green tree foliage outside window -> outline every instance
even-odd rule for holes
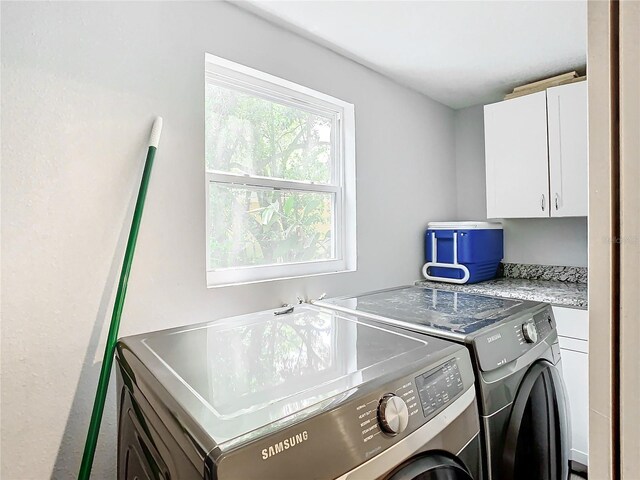
[[[329,184],[332,178],[332,139],[333,119],[246,93],[207,83],[206,92],[206,165],[208,170],[240,175],[267,177],[286,180]],[[209,187],[209,259],[209,269],[278,264],[335,259],[333,234],[334,193],[314,192],[291,189],[277,189],[226,183],[212,182]]]

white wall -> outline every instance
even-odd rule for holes
[[[551,265],[587,266],[587,217],[575,218],[521,219],[503,219],[505,245],[505,262]],[[457,184],[457,216],[459,220],[486,220],[486,193],[484,147],[484,128],[483,105],[466,108],[455,112],[456,178]]]
[[[2,310],[2,479],[74,478],[79,464],[132,207],[145,154],[151,118],[163,115],[165,125],[150,187],[121,328],[125,335],[278,306],[299,296],[336,295],[406,283],[418,278],[422,260],[422,234],[428,220],[447,220],[456,215],[453,111],[330,51],[273,26],[229,4],[213,2],[194,3],[92,2],[2,3]],[[221,289],[205,289],[203,74],[204,52],[210,52],[355,103],[357,131],[358,272]],[[110,392],[93,478],[113,478],[115,462],[115,397]]]
[[[455,111],[455,131],[457,214],[459,220],[486,220],[486,194],[484,148],[484,137],[483,106],[476,106]]]

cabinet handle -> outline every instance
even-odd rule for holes
[[[542,211],[545,211],[545,196],[546,195],[542,194],[541,199],[541,207]]]
[[[559,206],[559,196],[556,192],[555,197],[555,207],[556,211],[558,210]]]

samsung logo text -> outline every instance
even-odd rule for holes
[[[500,333],[487,337],[487,342],[490,343],[491,343],[497,340],[501,339],[501,334]]]
[[[302,432],[290,437],[283,440],[262,450],[261,452],[262,460],[266,460],[273,456],[281,453],[302,443],[303,442],[308,440],[308,433],[306,430]]]

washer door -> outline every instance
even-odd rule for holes
[[[502,472],[502,480],[564,480],[568,478],[568,415],[563,382],[559,372],[554,365],[544,360],[539,360],[530,367],[522,381],[512,406],[511,414],[507,426],[503,455]]]
[[[386,480],[474,480],[462,462],[445,453],[437,452],[433,452],[424,455],[412,458],[403,464],[386,477]]]

